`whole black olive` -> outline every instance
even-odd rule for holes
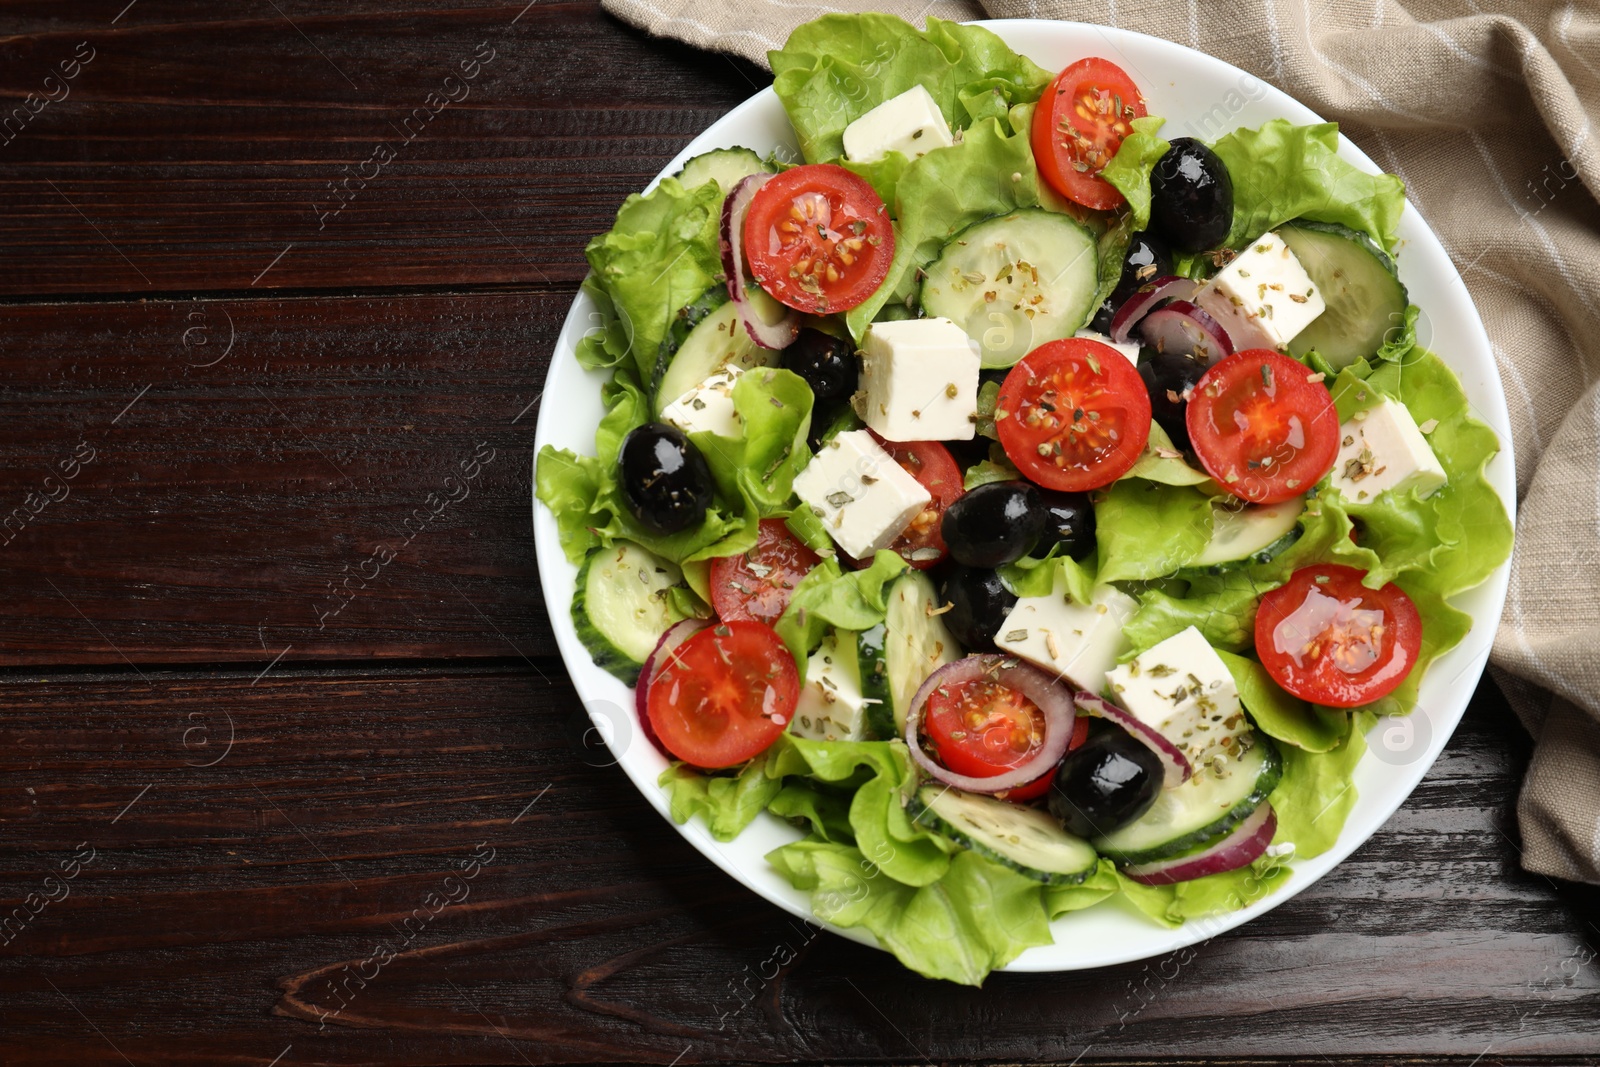
[[[1157,754],[1117,726],[1092,733],[1083,746],[1068,754],[1059,766],[1049,794],[1048,809],[1068,833],[1087,838],[1101,836],[1140,817],[1153,805],[1163,786],[1164,770]]]
[[[947,570],[941,589],[943,601],[952,606],[942,618],[953,636],[969,651],[995,650],[994,639],[1018,598],[1005,587],[995,571],[956,564]]]
[[[1094,553],[1096,546],[1095,512],[1087,494],[1040,489],[1038,493],[1041,509],[1045,518],[1043,534],[1033,549],[1033,554],[1042,557],[1057,544],[1062,545],[1062,552],[1076,560],[1081,560]]]
[[[1171,253],[1165,241],[1153,233],[1142,231],[1132,234],[1124,257],[1121,275],[1116,286],[1094,315],[1088,326],[1101,334],[1109,334],[1115,313],[1141,286],[1174,272]]]
[[[712,499],[713,481],[708,465],[697,447],[676,427],[660,423],[647,423],[632,430],[623,441],[619,455],[619,480],[624,500],[631,514],[640,525],[657,534],[669,535],[700,524]]]
[[[804,328],[790,345],[783,350],[782,365],[802,378],[811,388],[818,401],[850,397],[858,388],[859,366],[851,344],[845,340],[812,328]]]
[[[943,515],[941,533],[951,555],[958,563],[973,567],[992,568],[1015,561],[1030,552],[1043,534],[1046,518],[1034,486],[1022,481],[1003,481],[981,485],[966,493],[949,506]]]
[[[1187,450],[1191,447],[1186,423],[1187,397],[1208,369],[1206,364],[1182,353],[1147,353],[1147,358],[1140,361],[1138,369],[1149,394],[1153,419],[1169,436],[1176,447]]]
[[[1218,247],[1228,236],[1234,216],[1234,193],[1231,177],[1222,161],[1209,147],[1192,138],[1177,138],[1157,163],[1151,175],[1152,223],[1177,251],[1194,253]]]

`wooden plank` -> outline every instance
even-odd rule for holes
[[[197,0],[133,6],[113,27],[108,22],[127,0],[108,0],[66,20],[55,4],[8,4],[0,57],[0,246],[7,250],[0,295],[184,291],[265,288],[350,290],[370,286],[502,284],[569,290],[583,275],[582,245],[692,137],[769,79],[748,65],[643,36],[586,3],[435,4],[388,2],[346,12],[311,3],[263,4],[249,10]]]
[[[0,344],[0,562],[6,573],[7,608],[0,620],[0,664],[252,661],[312,659],[551,655],[554,650],[537,580],[529,516],[534,406],[569,296],[511,293],[342,299],[283,299],[11,307]]]
[[[927,981],[900,970],[888,956],[794,921],[725,877],[662,823],[614,766],[587,766],[573,746],[583,724],[567,683],[506,669],[206,676],[157,673],[0,683],[0,915],[37,893],[61,896],[8,935],[0,960],[8,1064],[162,1063],[425,1063],[1038,1061],[1055,1063],[1247,1057],[1272,1062],[1349,1062],[1383,1054],[1426,1060],[1594,1062],[1600,986],[1592,892],[1563,891],[1517,870],[1510,810],[1528,743],[1489,689],[1415,796],[1371,842],[1318,885],[1248,927],[1178,956],[1086,974],[993,976],[981,992]],[[84,849],[94,853],[67,882],[43,880]]]

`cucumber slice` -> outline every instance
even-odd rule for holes
[[[597,665],[630,685],[635,684],[642,666],[666,629],[686,617],[674,607],[667,590],[684,582],[679,568],[634,544],[618,540],[610,548],[597,548],[588,555],[578,573],[571,612],[576,632]]]
[[[912,571],[895,580],[889,591],[885,623],[885,652],[886,672],[892,707],[894,736],[903,734],[910,705],[922,682],[939,667],[960,658],[960,647],[938,615],[933,614],[939,607],[937,591],[931,579],[924,572]]]
[[[739,181],[752,174],[768,173],[772,170],[756,152],[743,146],[724,149],[716,149],[690,158],[675,176],[685,188],[692,188],[714,180],[725,197]]]
[[[881,623],[855,635],[860,685],[868,728],[875,739],[884,740],[898,736],[895,726],[893,704],[889,685],[886,653],[887,627]]]
[[[1248,506],[1237,510],[1213,505],[1213,535],[1202,552],[1177,573],[1185,578],[1209,574],[1219,574],[1254,564],[1267,562],[1300,538],[1302,531],[1298,521],[1306,506],[1303,497],[1276,504]]]
[[[1408,296],[1391,259],[1363,234],[1332,224],[1297,221],[1276,231],[1305,269],[1327,304],[1327,309],[1289,343],[1288,351],[1298,357],[1316,349],[1336,372],[1360,360],[1373,357],[1391,330],[1404,325]]]
[[[1281,776],[1282,762],[1275,746],[1266,735],[1254,731],[1252,747],[1220,773],[1214,767],[1200,770],[1186,783],[1160,792],[1153,806],[1138,819],[1090,842],[1096,849],[1120,863],[1137,864],[1172,858],[1202,849],[1246,818],[1273,791]]]
[[[1089,318],[1099,288],[1096,240],[1069,216],[1039,209],[1023,209],[972,225],[947,243],[927,270],[919,298],[925,316],[943,316],[961,325],[981,346],[984,367],[1010,367],[1039,344],[1072,336]]]
[[[756,367],[777,365],[780,352],[760,347],[751,339],[724,287],[715,287],[680,312],[663,340],[657,363],[652,395],[656,414],[714,374],[730,367],[746,370]]]
[[[1098,867],[1098,855],[1087,842],[1066,833],[1054,819],[1041,810],[937,785],[925,785],[908,801],[907,810],[914,822],[1025,876],[1050,885],[1068,885],[1082,882]]]

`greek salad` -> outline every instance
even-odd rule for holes
[[[830,15],[800,27],[770,62],[803,162],[736,147],[707,152],[622,206],[613,229],[589,242],[587,292],[604,319],[578,346],[583,366],[610,371],[593,455],[542,449],[535,482],[578,572],[571,619],[595,662],[635,687],[639,729],[672,761],[659,781],[679,822],[698,817],[725,840],[767,811],[806,833],[766,857],[830,923],[863,928],[918,973],[972,984],[1050,936],[1051,919],[1116,897],[1163,925],[1251,905],[1282,883],[1295,861],[1331,848],[1354,801],[1351,777],[1376,717],[1412,711],[1423,671],[1470,629],[1448,598],[1481,582],[1509,556],[1512,527],[1482,468],[1498,448],[1443,359],[1417,345],[1414,308],[1395,267],[1404,186],[1338,158],[1336,126],[1272,122],[1207,141],[1164,136],[1137,80],[1105,57],[1046,72],[984,29],[929,19],[925,31],[883,15]]]

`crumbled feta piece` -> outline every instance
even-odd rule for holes
[[[1326,302],[1295,255],[1276,233],[1270,232],[1254,241],[1206,284],[1193,300],[1225,328],[1235,350],[1254,348],[1281,349],[1326,310]]]
[[[945,317],[874,323],[863,340],[860,388],[854,399],[857,412],[868,427],[890,441],[967,440],[974,438],[981,359],[980,350],[961,327]]]
[[[936,148],[952,146],[953,139],[948,125],[938,105],[926,88],[918,85],[875,107],[848,125],[843,132],[843,145],[846,158],[854,162],[866,163],[875,162],[894,150],[913,160]]]
[[[861,691],[854,635],[841,635],[833,631],[823,641],[816,652],[808,659],[807,678],[789,726],[791,733],[816,740],[864,740],[866,735],[866,701]]]
[[[1098,341],[1114,349],[1127,358],[1130,363],[1138,364],[1141,352],[1141,346],[1136,343],[1116,343],[1109,336],[1090,329],[1081,329],[1074,334],[1074,337]]]
[[[1391,398],[1387,398],[1340,426],[1340,448],[1330,481],[1348,502],[1366,502],[1387,491],[1405,492],[1415,490],[1425,498],[1447,483],[1447,475],[1405,404]]]
[[[1153,727],[1182,750],[1196,769],[1217,766],[1237,757],[1250,743],[1244,739],[1252,729],[1243,713],[1233,675],[1196,626],[1191,626],[1107,673],[1106,679],[1113,699],[1146,725]]]
[[[822,522],[842,551],[861,560],[890,544],[931,501],[930,493],[889,455],[867,430],[836,433],[794,480],[794,491]]]
[[[728,437],[739,437],[742,431],[742,424],[732,399],[733,388],[742,370],[736,367],[731,367],[711,376],[667,406],[662,412],[662,420],[677,427],[685,433],[706,431]]]
[[[1091,603],[1073,603],[1060,576],[1051,595],[1019,598],[994,640],[999,647],[1065,679],[1078,689],[1098,694],[1105,685],[1107,672],[1116,666],[1117,658],[1131,647],[1123,629],[1138,607],[1137,600],[1105,583],[1093,588]]]

